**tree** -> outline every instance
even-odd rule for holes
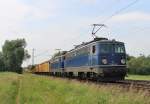
[[[15,40],[10,40],[12,41],[6,40],[2,48],[2,51],[4,59],[5,69],[9,71],[13,71],[15,72],[22,73],[23,70],[21,66],[24,60],[28,59],[29,57],[30,59],[30,56],[27,51],[26,49],[25,51],[26,43],[25,39],[19,39]]]
[[[150,56],[147,57],[143,55],[142,55],[138,57],[131,58],[128,62],[129,73],[132,74],[138,74],[149,75],[150,73]]]
[[[0,71],[5,71],[4,58],[2,52],[0,52]]]
[[[128,61],[129,61],[134,58],[136,57],[132,56],[128,55],[130,54],[126,54],[127,60]]]
[[[52,56],[53,58],[61,55],[63,55],[68,51],[61,51],[56,53]]]

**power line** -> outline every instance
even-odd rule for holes
[[[46,54],[49,53],[49,50],[46,50],[36,55],[35,54],[35,49],[32,49],[32,65],[34,65],[34,63],[35,59],[41,56],[44,57],[42,56],[46,56],[48,59],[48,55],[49,57],[53,55],[49,54],[50,55]]]
[[[136,0],[132,2],[126,6],[120,9],[111,15],[106,19],[102,21],[102,24],[105,25],[103,24],[112,18],[116,15],[128,8],[137,3],[139,0]],[[102,27],[101,25],[94,34],[93,33],[93,32],[95,28],[95,24],[94,27],[92,31],[92,35],[95,35],[95,33],[97,33]]]
[[[102,24],[106,24],[104,23],[106,22],[116,15],[130,7],[135,4],[139,1],[141,0],[134,0],[134,1],[130,3],[126,6],[120,9],[111,15],[106,19],[101,22]],[[81,35],[80,35],[75,38],[77,38],[81,37]],[[70,40],[71,40],[71,39],[70,38]]]
[[[103,21],[101,22],[103,23],[107,22],[107,21],[116,15],[130,7],[135,4],[139,1],[141,0],[136,0],[132,2],[126,6],[117,11],[110,16],[106,19]]]

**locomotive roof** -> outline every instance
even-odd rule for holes
[[[122,43],[123,45],[123,42],[117,41],[113,39],[114,40],[110,40],[107,38],[102,38],[104,37],[100,38],[94,38],[94,40],[87,42],[83,42],[82,44],[75,46],[76,47],[71,50],[67,52],[67,53],[79,48],[80,48],[87,45],[97,42],[102,43],[107,43],[105,42],[109,43],[113,43],[111,42],[118,43]]]
[[[70,53],[70,52],[85,46],[90,44],[98,42],[101,43],[110,43],[114,42],[115,43],[119,43],[123,44],[123,42],[117,41],[113,39],[114,40],[110,40],[107,38],[94,38],[94,40],[87,42],[83,42],[82,44],[75,46],[76,47],[68,51],[64,51],[66,52],[63,54],[61,54],[52,58],[51,60],[52,60],[59,57],[63,56],[68,53]]]

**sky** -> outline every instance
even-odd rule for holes
[[[139,56],[141,54],[150,55],[150,23],[150,10],[149,3],[150,5],[150,0],[0,0],[0,46],[1,48],[6,40],[10,40],[20,38],[25,38],[27,42],[27,46],[26,48],[31,55],[33,47],[35,50],[35,63],[39,63],[43,61],[48,60],[57,50],[55,49],[68,50],[72,49],[75,45],[92,40],[93,39],[91,35],[92,28],[92,24],[97,23],[104,23],[107,27],[98,32],[96,36],[102,37],[106,37],[110,39],[115,39],[124,42],[126,46],[126,50],[128,54],[135,56]],[[31,64],[31,59],[25,61],[24,64],[25,66]],[[134,3],[132,2],[137,1],[133,5],[128,7],[128,5]]]

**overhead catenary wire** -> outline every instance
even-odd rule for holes
[[[130,3],[124,7],[118,10],[108,17],[102,21],[101,20],[101,24],[104,24],[112,18],[117,15],[123,11],[127,9],[135,4],[141,0],[134,0],[134,1]],[[43,54],[49,52],[47,50],[35,56],[36,57],[43,55]],[[81,36],[82,35],[78,35],[77,38],[80,38]],[[65,43],[66,42],[68,39],[65,39]],[[71,39],[69,39],[69,41],[73,40]],[[75,40],[75,36],[73,39]],[[99,29],[98,28],[98,30],[99,30]],[[97,32],[97,31],[96,30],[96,32]]]
[[[138,2],[140,0],[134,0],[134,1],[130,3],[124,7],[118,10],[111,15],[106,19],[105,19],[100,23],[104,24],[115,16],[119,14],[121,12],[125,10]],[[102,27],[103,26],[99,27],[96,31],[94,35],[102,28]],[[93,30],[95,27],[94,25],[94,27]],[[93,31],[92,34],[93,36]]]
[[[101,22],[104,23],[108,21],[109,20],[123,11],[134,5],[141,0],[134,0],[134,1],[130,3],[124,7],[118,10],[111,15],[106,19]]]
[[[42,52],[36,55],[35,56],[35,52],[32,56],[34,59],[35,61],[37,58],[41,57],[39,58],[43,57],[44,59],[49,60],[51,56],[52,58],[52,56],[53,55],[49,54],[49,50],[46,50]],[[44,61],[39,61],[41,62],[38,62],[39,63],[43,62]],[[36,61],[34,62],[38,63],[36,62],[38,61]],[[33,63],[32,65],[34,65]],[[34,48],[34,50],[35,50],[35,49]],[[44,57],[45,57],[46,58],[44,58]]]
[[[134,0],[134,1],[130,3],[124,7],[118,10],[108,17],[101,22],[103,24],[104,24],[115,16],[122,12],[123,11],[127,9],[135,4],[139,1],[141,0]],[[48,53],[50,51],[47,50],[34,56],[35,57],[43,56],[44,55]],[[77,38],[80,38],[81,36],[82,35],[78,35]],[[70,41],[72,40],[70,39],[69,39]],[[96,30],[96,32],[97,32],[97,31]],[[74,38],[75,40],[75,37]],[[68,39],[67,38],[67,40],[68,40]]]
[[[129,4],[118,10],[112,14],[102,21],[101,22],[100,24],[106,24],[106,22],[113,18],[115,16],[119,14],[123,11],[134,5],[140,1],[141,0],[134,0],[134,1],[129,3]],[[79,38],[83,35],[78,35],[76,38]],[[97,30],[98,32],[101,28]],[[69,39],[70,41],[72,40],[70,39]],[[107,28],[108,28],[108,27],[107,26]],[[74,39],[75,39],[75,38],[74,38]]]

